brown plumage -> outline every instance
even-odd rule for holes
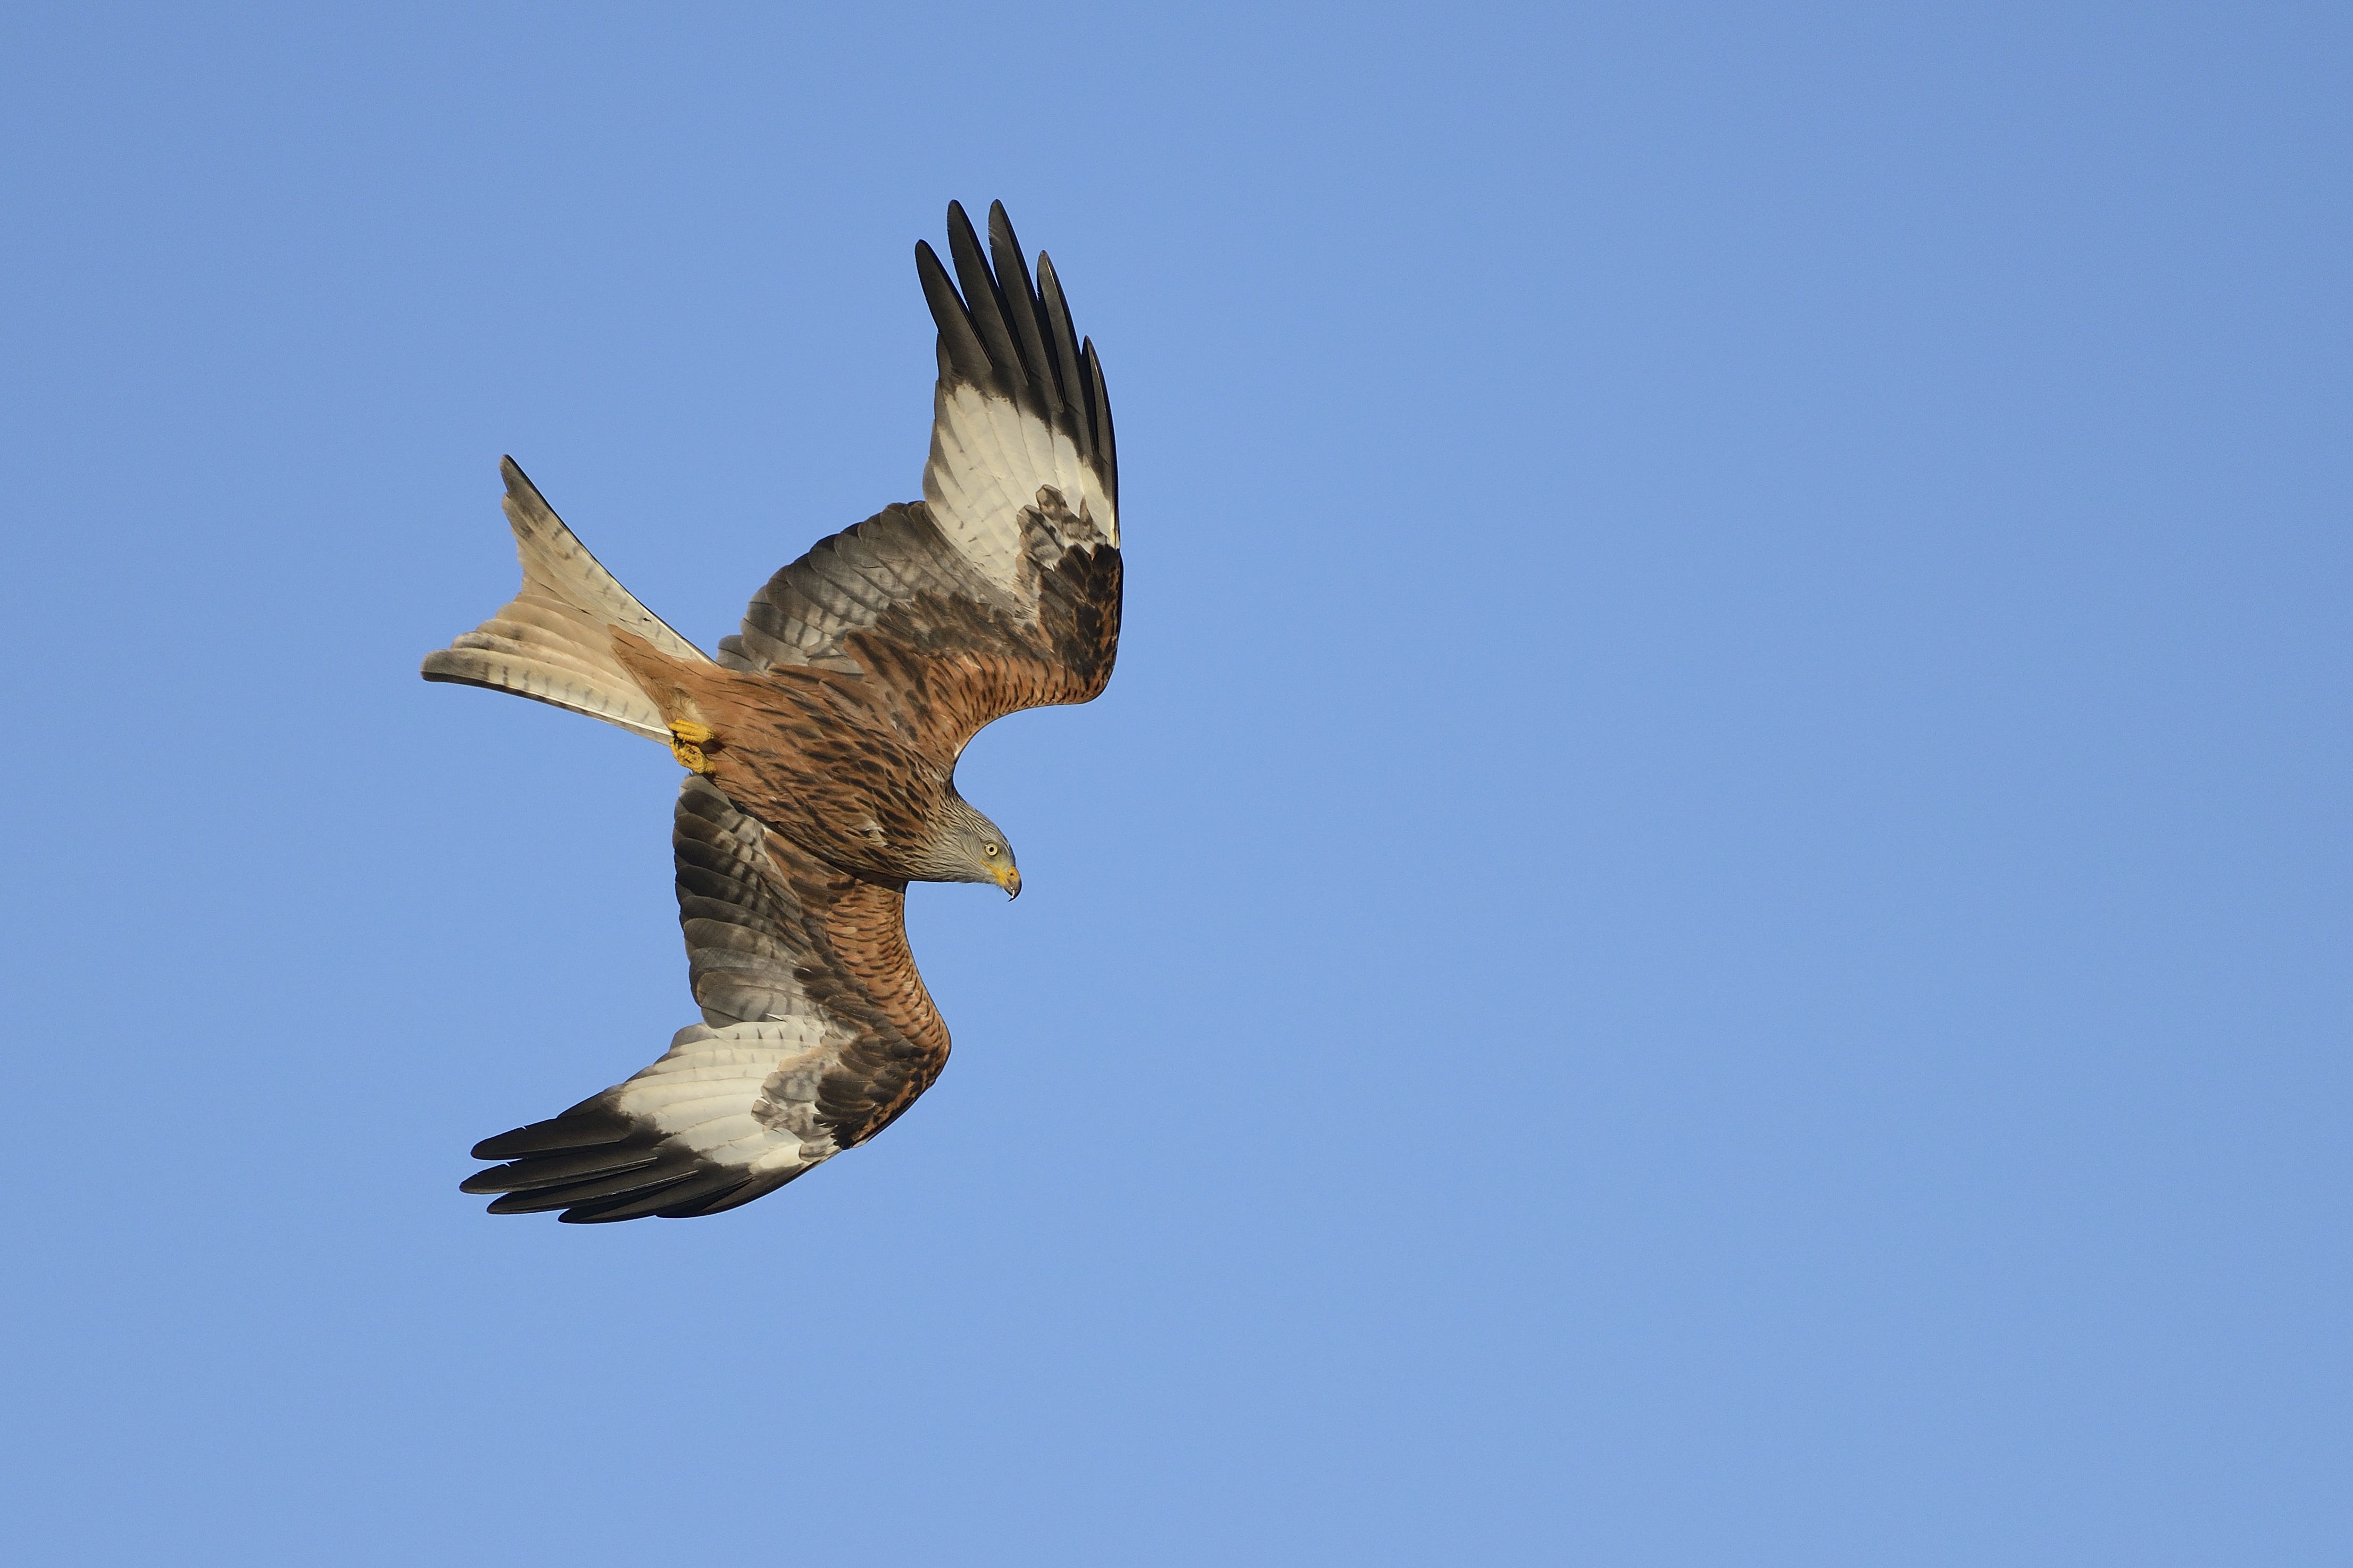
[[[1121,604],[1115,444],[1093,345],[1075,336],[1058,279],[1042,253],[1034,287],[1001,205],[991,208],[989,262],[961,208],[951,204],[948,227],[961,294],[928,247],[918,245],[918,274],[941,335],[933,439],[922,500],[894,506],[819,543],[765,584],[713,659],[643,608],[577,542],[511,459],[501,466],[525,582],[501,614],[424,662],[426,679],[484,686],[568,708],[667,742],[690,771],[675,815],[678,892],[692,988],[704,1017],[646,1070],[558,1116],[481,1142],[475,1156],[505,1163],[468,1179],[465,1191],[499,1194],[492,1213],[559,1210],[571,1222],[710,1214],[747,1202],[881,1131],[938,1078],[950,1043],[905,942],[903,890],[910,880],[989,880],[1018,895],[1020,877],[1004,837],[955,793],[956,757],[980,727],[1023,708],[1092,700],[1113,673]]]

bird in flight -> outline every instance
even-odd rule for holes
[[[910,954],[902,919],[910,881],[988,882],[1018,897],[1022,879],[1007,836],[956,791],[954,767],[971,736],[993,720],[1027,708],[1092,700],[1112,675],[1120,623],[1122,585],[1114,432],[1094,346],[1077,336],[1052,263],[1040,252],[1034,281],[1001,204],[991,206],[987,249],[960,205],[949,205],[952,277],[927,243],[916,245],[917,273],[938,332],[934,418],[920,500],[893,505],[813,546],[754,595],[738,631],[708,656],[638,603],[583,546],[511,458],[501,465],[523,585],[497,615],[423,661],[424,679],[491,688],[583,713],[667,744],[687,771],[674,815],[676,886],[693,995],[702,1016],[644,1070],[555,1116],[482,1141],[473,1157],[496,1163],[462,1183],[497,1215],[551,1211],[575,1224],[709,1215],[746,1204],[881,1131],[939,1077],[950,1037]]]

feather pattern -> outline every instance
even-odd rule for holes
[[[502,504],[516,542],[524,581],[515,598],[482,625],[424,660],[423,679],[501,689],[596,718],[651,738],[667,738],[660,714],[613,657],[609,631],[617,626],[644,637],[670,655],[692,661],[705,659],[699,650],[637,601],[578,541],[511,457],[500,464],[507,492]]]
[[[925,589],[1001,607],[1018,620],[1035,615],[1035,512],[1060,518],[1049,566],[1066,551],[1118,547],[1116,458],[1108,403],[1092,344],[1076,334],[1060,280],[1043,252],[1038,260],[1043,292],[1033,287],[1002,205],[992,205],[987,255],[959,205],[949,208],[950,248],[963,292],[927,244],[917,246],[917,272],[940,335],[934,428],[922,501],[895,507],[827,540],[776,574],[752,601],[739,633],[720,643],[720,662],[744,670],[801,663],[854,668],[842,646],[849,637]]]
[[[476,1158],[506,1162],[467,1179],[464,1191],[500,1195],[493,1213],[562,1212],[573,1223],[709,1213],[769,1192],[881,1131],[937,1077],[948,1056],[949,1037],[905,947],[902,888],[853,878],[804,852],[738,809],[707,778],[689,777],[674,813],[678,895],[694,991],[707,1021],[680,1031],[664,1056],[638,1074],[555,1118],[481,1142]]]
[[[1023,707],[1088,701],[1104,688],[1115,659],[1122,591],[1115,446],[1098,356],[1074,329],[1060,278],[1041,252],[1034,281],[1002,206],[992,206],[987,248],[959,205],[950,205],[948,268],[919,244],[917,275],[938,330],[934,422],[922,500],[894,505],[814,546],[762,587],[714,662],[650,614],[594,560],[510,460],[502,469],[525,582],[513,603],[425,663],[427,679],[477,684],[561,705],[672,743],[691,768],[673,818],[677,897],[700,1023],[681,1030],[658,1061],[558,1116],[481,1142],[475,1157],[498,1163],[464,1182],[499,1214],[555,1212],[574,1224],[715,1214],[754,1199],[881,1131],[938,1078],[950,1041],[905,942],[904,887],[923,877],[955,808],[955,761],[978,728]]]

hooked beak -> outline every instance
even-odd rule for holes
[[[993,873],[995,881],[1007,891],[1009,900],[1018,898],[1021,890],[1022,883],[1018,869],[1008,865]]]

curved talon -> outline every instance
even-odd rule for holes
[[[705,725],[688,721],[678,721],[669,726],[673,754],[682,766],[698,774],[709,774],[714,770],[705,752],[705,746],[715,748],[715,732]]]

